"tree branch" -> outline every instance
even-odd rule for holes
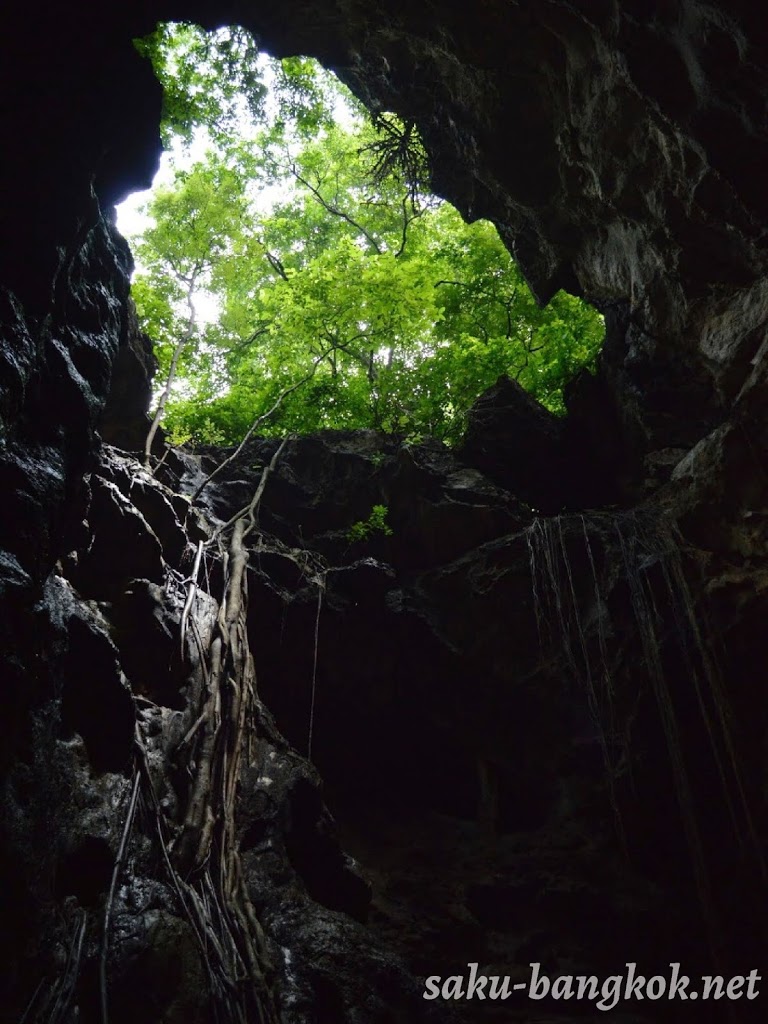
[[[377,241],[365,228],[346,213],[328,202],[323,198],[318,189],[313,186],[304,178],[299,174],[294,164],[291,169],[294,176],[298,182],[306,187],[324,209],[331,214],[344,220],[361,233],[373,248],[378,255],[382,255],[382,251]]]
[[[407,208],[407,196],[404,196],[402,202],[403,219],[401,243],[395,255],[395,259],[401,256],[405,249],[407,238],[407,231],[411,221],[408,217]]]
[[[214,536],[219,536],[232,525],[236,525],[239,531],[233,539],[231,547],[241,546],[245,539],[254,527],[255,523],[255,514],[260,504],[268,478],[273,471],[290,437],[284,437],[272,457],[268,465],[264,467],[259,483],[253,497],[247,506],[238,511],[233,517],[219,528]],[[242,573],[239,562],[234,568]],[[226,618],[230,617],[228,609]]]
[[[400,246],[395,254],[395,258],[399,258],[403,253],[405,249],[407,240],[407,233],[411,223],[423,215],[425,211],[424,207],[417,208],[413,202],[413,198],[406,194],[402,198],[403,221],[401,242]],[[408,209],[409,197],[411,201],[410,204],[413,212],[411,216],[408,215]]]
[[[286,272],[282,261],[276,256],[262,243],[264,246],[264,253],[270,265],[273,269],[284,281],[288,282],[289,278]]]
[[[117,883],[121,871],[134,818],[139,791],[141,774],[136,766],[133,786],[120,843],[115,861],[109,890],[104,913],[103,934],[99,968],[100,986],[101,1016],[102,1024],[108,1024],[107,981],[107,967],[108,947],[111,917]]]
[[[255,420],[233,453],[220,463],[208,476],[198,488],[191,499],[192,506],[197,501],[205,488],[224,468],[235,460],[261,423],[268,419],[279,407],[286,398],[313,377],[319,365],[333,349],[328,349],[314,360],[312,370],[306,376],[283,391],[270,409]]]
[[[188,307],[188,318],[186,328],[174,351],[164,389],[162,394],[145,442],[144,457],[144,468],[150,471],[151,448],[161,421],[164,415],[166,405],[169,398],[172,385],[175,378],[179,360],[184,350],[194,335],[196,324],[196,313],[193,300],[194,289],[196,284],[197,271],[195,270],[188,285],[186,299]]]

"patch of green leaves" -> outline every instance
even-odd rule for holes
[[[151,61],[155,73],[163,88],[163,117],[161,132],[166,146],[175,135],[191,143],[195,127],[204,126],[213,137],[225,140],[236,130],[239,107],[245,108],[256,122],[263,119],[266,90],[258,63],[259,49],[253,36],[244,29],[236,26],[209,32],[192,23],[160,23],[151,35],[134,41],[135,48]]]
[[[560,292],[545,308],[539,307],[493,225],[483,220],[468,225],[453,207],[427,194],[428,161],[415,124],[386,113],[367,118],[341,85],[315,62],[299,56],[273,63],[274,94],[265,100],[258,79],[265,58],[238,28],[210,33],[185,25],[160,27],[143,45],[166,89],[167,127],[191,139],[195,125],[204,124],[215,144],[202,160],[176,173],[173,184],[157,190],[147,209],[153,225],[132,242],[141,267],[133,291],[143,328],[155,341],[162,374],[167,369],[176,340],[190,321],[189,281],[194,280],[194,304],[212,298],[219,315],[199,324],[180,362],[178,380],[166,410],[166,426],[192,438],[218,436],[231,445],[296,382],[310,378],[287,397],[260,431],[264,433],[308,433],[322,429],[372,428],[413,440],[431,436],[453,445],[461,438],[471,403],[503,374],[511,376],[554,413],[564,413],[563,387],[579,370],[593,367],[603,339],[603,318],[583,301]],[[240,90],[248,90],[252,127],[261,116],[259,134],[247,139],[227,131],[244,106]],[[270,206],[259,197],[276,196]],[[339,124],[339,104],[347,111]]]
[[[368,518],[354,523],[346,531],[347,540],[351,543],[363,541],[375,534],[381,534],[385,536],[391,536],[394,532],[387,522],[388,508],[384,505],[374,505]]]

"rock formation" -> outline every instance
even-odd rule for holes
[[[423,1000],[423,978],[466,974],[470,961],[487,973],[525,981],[534,961],[551,974],[623,974],[627,960],[656,975],[678,961],[689,974],[745,975],[765,964],[766,706],[762,694],[766,586],[766,197],[767,40],[761,12],[742,2],[442,3],[211,4],[157,0],[106,9],[81,3],[6,25],[0,45],[2,139],[0,246],[2,718],[2,1013],[10,1021],[220,1021],[349,1022],[591,1019],[592,1004]],[[477,404],[464,446],[455,452],[364,432],[251,443],[199,490],[227,453],[209,449],[169,456],[153,479],[138,464],[153,359],[128,300],[131,254],[113,226],[112,203],[149,182],[158,158],[159,89],[130,41],[171,18],[246,24],[274,54],[310,53],[334,68],[367,103],[416,120],[433,160],[436,189],[470,217],[492,217],[542,301],[562,286],[584,295],[605,311],[607,335],[598,373],[572,382],[566,421],[553,421],[504,380]],[[765,994],[752,1001],[626,1003],[615,1020],[765,1020]],[[355,540],[349,529],[381,504],[393,531]]]

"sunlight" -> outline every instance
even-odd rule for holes
[[[162,132],[166,147],[151,189],[128,197],[117,210],[117,226],[130,242],[137,263],[131,288],[143,330],[152,338],[159,364],[155,393],[168,389],[171,398],[161,412],[172,436],[237,443],[259,416],[271,410],[261,430],[306,432],[330,426],[364,427],[416,437],[428,434],[451,444],[460,439],[468,406],[503,374],[513,377],[553,412],[563,413],[563,385],[581,368],[592,364],[603,339],[602,318],[583,302],[560,292],[545,309],[539,308],[494,226],[483,220],[468,225],[454,207],[429,192],[429,164],[415,125],[386,112],[372,117],[334,76],[308,57],[279,60],[256,52],[254,41],[236,27],[207,34],[193,25],[164,25],[140,44],[164,87],[167,102]]]

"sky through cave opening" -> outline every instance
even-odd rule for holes
[[[132,287],[142,329],[152,338],[159,364],[155,398],[169,442],[237,443],[260,416],[259,433],[306,433],[325,428],[373,428],[414,439],[431,435],[451,444],[460,439],[471,403],[503,374],[513,378],[554,413],[564,413],[563,388],[579,370],[593,365],[604,336],[602,317],[584,301],[562,291],[540,309],[491,222],[466,223],[455,208],[430,192],[429,162],[415,125],[385,111],[371,115],[332,73],[310,58],[275,59],[262,52],[243,28],[224,28],[208,33],[194,25],[165,24],[136,45],[152,63],[164,90],[163,161],[150,193],[131,196],[118,209],[118,226],[131,243],[137,265]]]

